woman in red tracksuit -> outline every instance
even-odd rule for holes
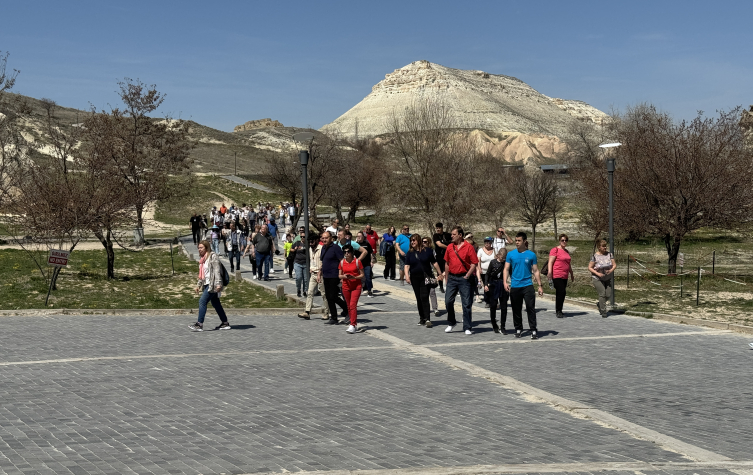
[[[352,245],[346,244],[342,249],[344,253],[345,257],[341,262],[339,266],[339,277],[342,282],[342,290],[347,306],[350,319],[350,325],[346,331],[352,334],[357,331],[357,305],[362,289],[362,280],[364,276],[363,266],[359,259],[354,259],[354,251]]]

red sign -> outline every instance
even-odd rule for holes
[[[61,267],[67,266],[70,253],[70,251],[60,250],[55,250],[51,250],[48,258],[48,265],[52,266]]]

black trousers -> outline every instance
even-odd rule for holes
[[[489,290],[490,320],[494,329],[499,328],[505,329],[507,314],[507,302],[510,294],[505,290],[504,285],[502,280],[489,281]],[[501,311],[500,321],[500,325],[497,327],[496,316],[496,311],[499,303],[500,313]]]
[[[323,281],[325,289],[325,296],[329,307],[330,319],[336,320],[338,315],[337,306],[339,305],[341,309],[347,311],[347,307],[345,302],[341,295],[339,285],[340,279],[335,277],[336,278],[323,278]]]
[[[416,299],[420,319],[420,323],[425,323],[426,321],[430,321],[430,303],[429,301],[430,289],[426,286],[424,274],[422,273],[411,274],[411,283]]]
[[[197,229],[192,229],[193,240],[194,244],[198,244],[201,240],[202,235],[202,231],[201,228],[195,228]]]
[[[395,278],[396,257],[396,253],[393,248],[393,250],[385,253],[385,260],[384,279],[390,279],[394,280]]]
[[[526,310],[530,331],[537,331],[537,322],[535,310],[535,291],[533,285],[523,287],[511,288],[509,293],[512,310],[514,327],[516,331],[523,331],[522,316],[522,310],[523,302],[525,301]]]
[[[555,304],[556,312],[562,312],[563,305],[565,298],[566,294],[567,278],[555,278],[553,280],[553,284],[556,291],[556,297]]]

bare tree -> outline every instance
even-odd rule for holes
[[[630,108],[615,122],[614,137],[623,144],[616,151],[617,169],[615,173],[615,227],[641,234],[647,233],[660,236],[664,241],[668,257],[668,273],[676,272],[676,260],[683,238],[690,232],[705,227],[734,227],[749,223],[753,215],[753,151],[745,145],[744,129],[740,127],[741,107],[719,112],[716,118],[706,118],[701,112],[694,120],[677,122],[668,114],[657,111],[654,106],[645,104]],[[603,161],[595,159],[580,176],[584,202],[602,203],[602,216],[606,211],[606,170]]]
[[[553,217],[558,195],[558,185],[553,177],[538,170],[534,171],[520,170],[515,173],[511,188],[511,196],[516,206],[520,218],[532,227],[532,250],[535,252],[537,226]]]
[[[99,129],[112,134],[113,147],[108,147],[109,168],[121,178],[130,195],[135,210],[137,228],[143,228],[143,213],[148,205],[162,198],[169,181],[170,176],[188,172],[190,164],[189,155],[191,145],[188,139],[188,125],[185,121],[172,119],[156,120],[149,116],[158,109],[164,100],[164,95],[158,91],[154,85],[148,86],[140,81],[127,78],[119,84],[119,95],[125,107],[122,111],[116,108],[111,110],[107,116],[101,116],[100,120],[108,120],[112,123]]]

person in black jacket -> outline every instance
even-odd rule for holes
[[[507,334],[505,328],[507,313],[507,303],[509,295],[504,286],[503,276],[507,251],[504,247],[497,252],[495,261],[490,262],[486,274],[487,279],[484,291],[488,292],[489,297],[490,317],[492,326],[495,333]],[[497,325],[496,316],[497,304],[499,303],[501,312],[500,325]]]

